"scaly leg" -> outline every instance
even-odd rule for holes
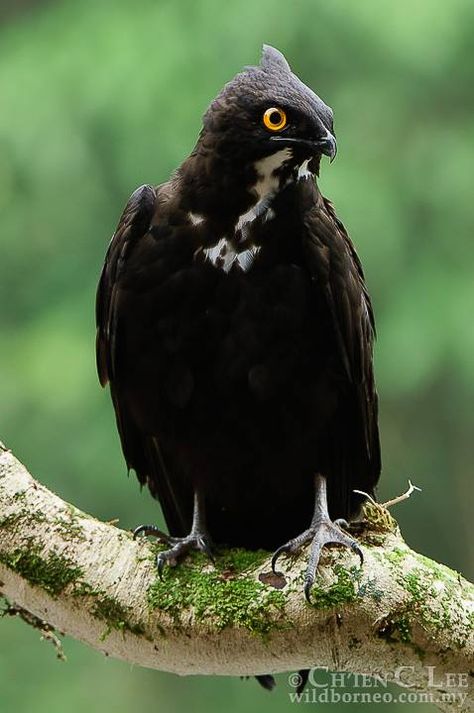
[[[313,584],[323,545],[336,544],[349,547],[359,555],[362,566],[363,562],[363,555],[357,541],[341,530],[338,524],[346,524],[343,520],[332,522],[329,516],[327,504],[327,495],[326,478],[318,473],[315,477],[315,501],[313,517],[309,528],[277,549],[272,558],[272,569],[276,574],[276,563],[282,553],[290,555],[296,554],[306,543],[311,542],[310,553],[305,578],[304,591],[306,599],[310,602],[310,591]]]

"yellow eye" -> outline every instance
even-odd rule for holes
[[[287,124],[287,120],[286,113],[280,108],[273,107],[268,109],[264,112],[263,118],[263,122],[266,128],[274,132],[280,131],[285,128]]]

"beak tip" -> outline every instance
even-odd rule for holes
[[[322,152],[329,157],[331,163],[333,162],[337,154],[337,145],[336,140],[334,136],[328,132],[328,134],[324,141],[324,145],[322,147]]]

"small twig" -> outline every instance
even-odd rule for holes
[[[381,505],[386,509],[405,500],[409,498],[414,491],[422,492],[422,489],[412,484],[411,480],[408,480],[409,487],[407,491],[401,495],[386,502]]]
[[[383,503],[377,503],[373,498],[373,497],[364,491],[356,489],[353,490],[354,493],[360,494],[364,496],[375,506],[379,508],[386,509],[405,500],[409,498],[414,491],[422,491],[422,489],[412,484],[411,480],[408,480],[409,487],[406,492],[390,500]]]
[[[373,497],[364,491],[358,489],[354,489],[353,492],[365,496],[371,503],[377,507],[381,507],[380,503],[377,503],[373,498]]]
[[[0,611],[0,617],[11,616],[20,618],[26,623],[36,629],[41,633],[41,640],[49,641],[54,647],[56,651],[57,658],[62,661],[67,661],[63,648],[62,643],[56,634],[54,627],[44,620],[37,617],[26,610],[18,606],[10,604],[6,599],[3,599],[4,607]]]
[[[42,633],[41,640],[45,640],[50,642],[54,647],[56,651],[56,655],[58,659],[65,662],[67,659],[63,649],[62,642],[55,633],[54,628],[44,628]]]

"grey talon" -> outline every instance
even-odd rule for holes
[[[313,516],[310,527],[299,535],[278,548],[273,555],[271,562],[273,573],[278,574],[275,568],[278,559],[282,553],[297,553],[307,542],[311,542],[308,566],[305,578],[304,593],[306,600],[311,604],[310,591],[313,585],[323,546],[334,544],[350,547],[359,557],[362,567],[364,560],[362,551],[357,541],[338,526],[341,520],[334,522],[330,519],[327,504],[326,479],[318,473],[315,477],[315,500]]]

